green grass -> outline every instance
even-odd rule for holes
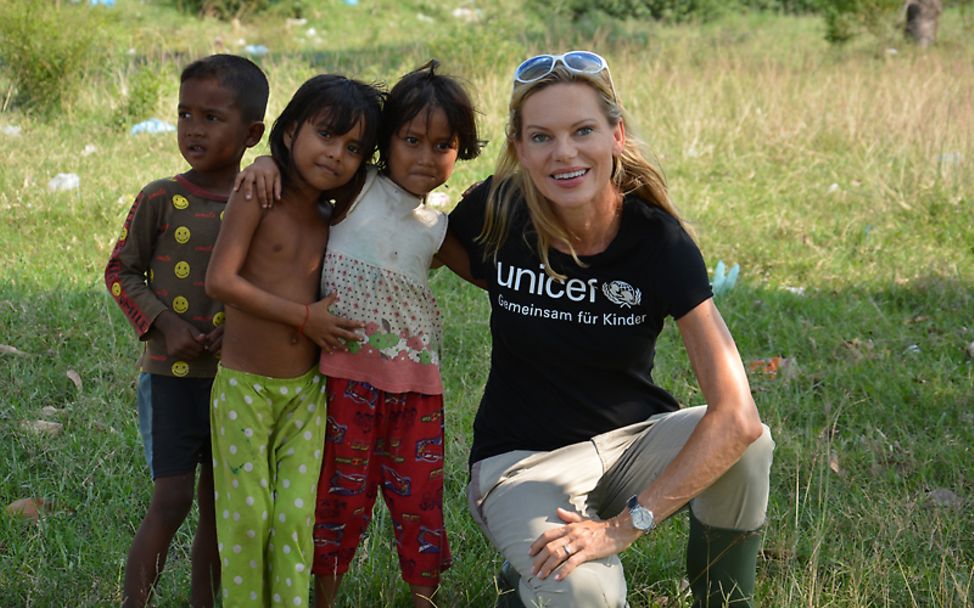
[[[35,495],[53,501],[53,510],[37,523],[0,515],[0,607],[109,606],[118,603],[125,553],[151,495],[133,407],[138,343],[103,287],[101,272],[132,199],[143,183],[184,169],[172,135],[130,137],[112,122],[138,69],[167,74],[155,115],[173,121],[179,67],[195,56],[223,48],[238,52],[240,42],[266,44],[272,52],[260,62],[271,80],[270,120],[304,79],[323,69],[389,82],[434,55],[466,79],[481,111],[483,136],[491,141],[484,158],[460,165],[446,191],[456,197],[470,182],[487,176],[501,144],[510,71],[528,52],[594,47],[608,58],[636,130],[659,157],[680,210],[689,218],[710,267],[720,259],[743,266],[739,285],[717,301],[746,361],[778,355],[792,359],[791,370],[774,378],[750,374],[756,401],[777,442],[767,533],[759,569],[759,595],[764,607],[972,607],[974,599],[974,363],[967,351],[974,338],[974,52],[967,18],[949,10],[942,19],[939,45],[925,52],[865,39],[839,51],[825,45],[823,23],[813,18],[742,16],[699,27],[588,20],[577,25],[524,12],[514,0],[485,5],[484,23],[469,26],[452,18],[453,3],[375,1],[350,7],[337,0],[305,3],[307,24],[289,27],[276,16],[235,25],[189,19],[155,3],[119,3],[110,21],[111,59],[91,69],[86,86],[61,118],[39,119],[5,102],[0,124],[21,126],[20,138],[0,134],[0,340],[28,354],[0,354],[0,504]],[[448,408],[446,514],[455,560],[438,597],[441,606],[490,606],[496,594],[490,577],[500,562],[466,512],[464,488],[472,422],[488,367],[487,301],[483,295],[441,269],[430,280],[445,313],[444,375]],[[678,516],[624,554],[633,607],[688,606],[681,582],[686,522]],[[388,519],[381,508],[342,590],[341,606],[408,606],[394,556]],[[702,399],[672,324],[661,337],[656,380],[688,405]],[[184,527],[174,545],[155,605],[184,606],[188,597],[190,527]],[[80,190],[50,194],[45,185],[58,171],[80,174]],[[21,422],[43,418],[63,423],[62,434],[52,438],[25,430]],[[959,502],[934,500],[932,490],[950,490]],[[0,63],[0,89],[9,100],[9,83]],[[83,379],[80,391],[66,375],[70,369]]]

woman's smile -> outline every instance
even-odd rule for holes
[[[621,151],[624,140],[624,132],[621,124],[614,127],[607,120],[601,107],[599,97],[591,87],[576,83],[559,83],[541,89],[526,99],[522,107],[523,123],[520,135],[515,144],[519,161],[538,189],[559,215],[608,210],[617,203],[618,197],[611,183],[613,160]]]

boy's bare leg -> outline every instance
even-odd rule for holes
[[[191,551],[191,607],[196,608],[211,608],[214,604],[215,595],[220,585],[220,563],[217,545],[212,462],[207,462],[201,466],[200,476],[197,485],[197,503],[199,514],[199,521]]]
[[[432,600],[438,586],[410,585],[410,590],[412,595],[414,608],[435,608],[435,604]]]
[[[195,473],[158,478],[154,481],[154,490],[149,508],[133,540],[127,561],[123,586],[123,608],[143,608],[165,564],[171,540],[186,517],[192,504]]]
[[[344,575],[315,575],[315,608],[330,608],[333,603]]]

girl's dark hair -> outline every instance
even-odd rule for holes
[[[468,94],[456,78],[436,73],[440,63],[434,58],[426,64],[403,76],[390,91],[385,102],[378,138],[379,156],[378,167],[382,170],[388,170],[389,151],[391,140],[403,126],[411,121],[421,112],[425,111],[428,119],[434,109],[440,108],[444,113],[452,133],[458,140],[458,159],[469,160],[477,157],[481,150],[481,142],[477,139],[476,112]]]
[[[285,144],[285,134],[293,127],[292,136],[296,138],[303,124],[322,115],[327,119],[327,128],[335,134],[342,135],[351,130],[360,119],[364,127],[361,145],[363,161],[353,181],[357,181],[363,176],[367,164],[374,154],[381,115],[383,93],[375,86],[334,74],[324,74],[313,77],[301,85],[274,123],[269,138],[270,151],[281,173],[285,185],[293,178],[294,164],[290,151]]]

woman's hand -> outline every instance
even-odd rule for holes
[[[245,199],[251,200],[256,189],[257,199],[262,208],[271,208],[275,202],[280,200],[282,187],[280,173],[272,157],[268,156],[258,156],[253,163],[237,174],[232,191],[236,192],[242,189]]]
[[[363,323],[346,319],[332,314],[329,309],[337,298],[336,294],[331,294],[323,299],[310,305],[308,311],[308,317],[302,332],[320,347],[323,351],[330,352],[337,350],[345,350],[347,341],[360,341],[363,337],[354,331],[364,327]]]
[[[606,521],[587,519],[576,513],[558,507],[557,515],[566,525],[546,531],[530,546],[530,554],[533,558],[532,573],[542,580],[557,569],[556,580],[562,580],[573,570],[582,563],[620,553],[631,545],[642,534],[628,523],[628,512]]]

